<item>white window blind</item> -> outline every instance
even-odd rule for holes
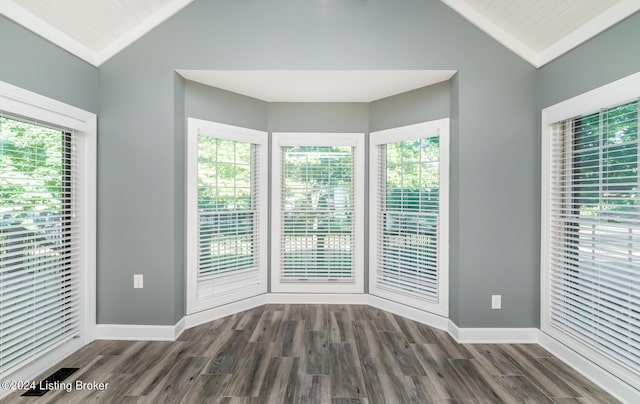
[[[75,134],[71,131],[48,127],[0,114],[0,376],[11,374],[14,369],[75,338],[80,338],[82,322],[81,295],[81,236],[79,204]]]
[[[205,279],[215,275],[254,269],[258,268],[258,257],[253,250],[259,250],[259,219],[255,188],[259,182],[259,173],[256,169],[258,162],[257,146],[250,143],[205,136],[198,136],[198,192],[199,254],[198,279]]]
[[[273,239],[272,283],[274,291],[327,293],[348,292],[362,292],[362,263],[363,241],[362,236],[363,176],[363,136],[359,134],[327,134],[307,133],[303,134],[274,134],[274,170],[273,184],[274,208],[272,224]]]
[[[552,124],[550,132],[550,167],[548,257],[548,324],[602,353],[640,375],[640,223],[638,129],[638,101],[633,101]]]
[[[188,309],[190,313],[266,292],[266,221],[263,217],[266,213],[267,178],[266,171],[266,133],[189,118],[189,166],[188,271]]]
[[[353,147],[343,146],[290,146],[282,148],[283,162],[281,213],[282,211],[281,256],[283,267],[281,274],[282,280],[352,280],[354,275],[354,253]]]
[[[372,266],[370,287],[371,293],[440,314],[446,314],[447,307],[448,259],[447,255],[448,233],[447,201],[448,191],[448,120],[443,120],[372,133],[371,168],[371,198],[370,226],[372,247],[370,262]]]
[[[439,173],[439,137],[435,137],[396,142],[378,146],[379,159],[378,230],[378,262],[380,263],[378,281],[380,286],[434,300],[438,300],[438,259]]]

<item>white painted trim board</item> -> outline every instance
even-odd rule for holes
[[[469,344],[478,343],[537,343],[581,374],[623,402],[632,403],[637,402],[640,392],[546,334],[535,328],[459,328],[452,320],[375,296],[363,294],[301,294],[269,293],[186,316],[173,326],[107,325],[97,325],[99,339],[150,340],[175,340],[183,330],[239,312],[267,304],[366,304],[448,332],[459,343]]]

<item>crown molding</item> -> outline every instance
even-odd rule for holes
[[[490,36],[495,40],[510,50],[535,67],[540,67],[539,60],[539,55],[523,43],[501,28],[488,18],[473,8],[464,0],[440,0],[445,4],[481,30]]]
[[[98,52],[97,52],[94,65],[99,66],[155,28],[193,2],[193,0],[174,0],[167,4],[144,20],[142,22],[112,43]]]
[[[0,0],[0,14],[1,14],[22,26],[63,49],[85,61],[97,67],[97,53],[57,28],[28,11],[11,0]]]
[[[537,58],[540,67],[544,65],[566,53],[611,27],[640,10],[640,1],[636,0],[622,0],[595,18],[575,30],[544,50],[538,53]]]
[[[103,49],[97,50],[88,47],[22,7],[11,0],[0,0],[0,14],[1,14],[40,36],[92,65],[98,67],[134,42],[190,4],[194,0],[173,0],[144,20],[139,24]]]
[[[440,0],[446,5],[510,50],[535,67],[539,68],[571,50],[640,10],[640,0],[623,0],[616,4],[600,15],[581,26],[552,45],[539,52],[535,51],[476,10],[463,0]]]

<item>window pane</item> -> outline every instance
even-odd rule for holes
[[[254,183],[253,178],[255,163],[255,146],[249,143],[204,136],[198,136],[198,171],[199,267],[198,274],[199,278],[257,268],[257,263],[256,206],[254,198]]]
[[[340,279],[345,280],[353,278],[354,223],[353,174],[353,147],[307,146],[297,147],[282,147],[283,162],[282,233],[282,244],[283,280],[314,279]]]
[[[384,193],[379,196],[381,216],[378,243],[378,260],[381,265],[377,279],[380,286],[411,294],[424,299],[438,300],[438,264],[439,180],[439,137],[429,137],[380,145],[378,149],[380,177],[379,189]]]
[[[73,135],[62,131],[12,119],[0,117],[0,368],[0,374],[29,360],[33,357],[79,334],[78,301],[78,225],[73,215],[75,184],[73,150]]]
[[[551,261],[550,266],[551,307],[550,320],[556,327],[635,370],[640,371],[640,297],[640,216],[638,190],[640,184],[638,174],[638,102],[632,102],[554,125],[552,173]]]

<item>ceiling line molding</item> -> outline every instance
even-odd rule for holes
[[[539,55],[526,45],[501,28],[496,24],[482,14],[471,7],[463,0],[441,0],[442,2],[471,23],[516,54],[535,67],[541,67],[538,61]]]
[[[136,41],[150,31],[164,22],[194,1],[192,0],[174,0],[163,7],[144,20],[137,26],[96,54],[96,66],[99,66],[124,49]]]
[[[623,0],[620,2],[558,41],[553,45],[538,54],[538,60],[541,66],[546,64],[592,38],[640,10],[640,1],[636,0]]]
[[[104,48],[97,51],[86,46],[17,4],[11,0],[0,0],[0,13],[10,19],[83,60],[97,67],[102,64],[133,43],[147,33],[174,15],[192,2],[194,0],[174,0],[152,14],[135,27]]]
[[[188,80],[268,102],[335,102],[366,103],[447,81],[457,72],[453,70],[187,70],[177,69],[177,73]]]
[[[474,25],[533,66],[538,68],[571,50],[640,10],[640,0],[621,0],[568,34],[560,38],[541,51],[534,50],[529,42],[497,24],[488,16],[470,5],[470,0],[440,0],[446,5]],[[99,66],[158,26],[190,4],[194,0],[171,0],[159,9],[141,20],[132,28],[125,32],[102,48],[89,46],[48,22],[46,16],[38,17],[20,4],[18,0],[0,0],[0,14],[5,16],[47,40],[94,66]],[[115,31],[110,38],[119,34]],[[543,23],[539,29],[544,30]]]
[[[535,67],[538,68],[557,58],[640,10],[640,0],[622,0],[595,18],[581,26],[542,51],[536,52],[469,5],[465,0],[440,0],[446,5],[503,45]]]
[[[53,43],[96,67],[97,56],[96,52],[92,50],[50,24],[10,0],[0,0],[0,13],[8,18],[40,36],[44,39]]]

